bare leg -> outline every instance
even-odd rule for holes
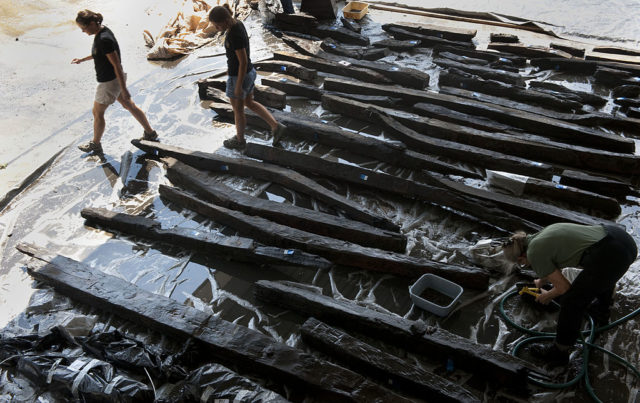
[[[250,93],[245,100],[245,105],[263,119],[269,125],[272,130],[276,129],[278,127],[278,123],[270,112],[261,104],[257,102],[253,99],[253,93]]]
[[[131,98],[124,100],[121,95],[117,99],[124,108],[131,113],[131,114],[142,126],[145,132],[145,133],[149,133],[153,132],[153,130],[149,123],[145,114],[133,101]]]
[[[94,122],[93,123],[94,129],[93,142],[96,144],[100,144],[102,136],[103,136],[106,124],[104,114],[109,105],[99,104],[101,103],[94,102],[93,111]]]
[[[246,117],[244,112],[245,100],[240,99],[229,98],[233,109],[236,129],[236,135],[238,139],[242,142],[244,141],[244,133],[246,125]]]

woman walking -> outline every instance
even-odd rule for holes
[[[548,304],[554,298],[561,296],[555,342],[551,344],[536,343],[531,345],[530,351],[535,356],[557,364],[568,363],[569,351],[579,336],[581,323],[585,312],[589,312],[598,326],[604,325],[608,320],[616,283],[626,272],[637,256],[637,247],[632,237],[623,229],[614,225],[595,225],[591,226],[567,223],[558,223],[546,227],[536,234],[527,235],[523,232],[516,232],[503,247],[503,253],[506,260],[531,267],[539,277],[534,284],[541,289],[541,293],[536,299],[537,303]],[[571,284],[560,271],[566,267],[574,267],[582,269],[580,273]],[[547,291],[541,287],[549,282],[554,287]]]
[[[77,64],[90,60],[94,61],[98,85],[96,91],[93,109],[94,124],[93,139],[87,143],[78,147],[81,151],[102,154],[101,140],[105,129],[105,119],[104,115],[107,108],[117,100],[142,126],[144,130],[143,139],[155,141],[159,137],[150,125],[144,112],[134,103],[126,86],[126,75],[122,69],[119,45],[112,31],[102,24],[103,18],[101,14],[86,10],[77,13],[76,22],[79,28],[88,35],[95,35],[91,55],[80,59],[74,58],[71,63]]]
[[[241,149],[247,144],[244,135],[246,123],[244,108],[246,106],[267,122],[271,129],[274,146],[278,143],[286,128],[285,126],[277,122],[268,110],[262,105],[253,99],[254,83],[256,76],[256,71],[251,63],[249,39],[243,23],[233,18],[230,6],[226,3],[222,6],[216,6],[209,12],[209,19],[213,24],[216,30],[227,33],[224,42],[227,57],[228,77],[226,85],[226,94],[230,99],[233,110],[236,129],[236,136],[225,140],[223,143],[225,147],[233,149]]]

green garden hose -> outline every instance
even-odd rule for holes
[[[610,329],[640,314],[640,309],[638,309],[617,320],[599,328],[595,328],[592,317],[588,317],[590,324],[590,330],[582,331],[582,338],[578,341],[584,346],[583,351],[583,363],[580,373],[570,381],[563,383],[553,383],[543,382],[529,376],[529,381],[534,384],[545,388],[554,389],[563,389],[574,385],[583,379],[588,393],[593,400],[597,402],[602,402],[596,395],[590,383],[587,369],[589,361],[589,355],[592,348],[607,354],[628,368],[632,370],[636,377],[640,378],[640,371],[620,356],[593,343],[596,334]],[[526,328],[516,323],[507,316],[504,307],[506,301],[520,293],[516,290],[506,295],[500,302],[499,311],[505,322],[512,327],[532,336],[517,343],[512,352],[512,355],[516,356],[521,346],[535,341],[546,340],[553,340],[555,337],[555,333],[549,332],[541,332]],[[587,336],[586,340],[583,338]]]

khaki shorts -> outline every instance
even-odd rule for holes
[[[110,105],[114,103],[117,99],[121,92],[121,88],[117,78],[107,82],[99,82],[96,89],[95,102],[104,105]],[[126,82],[127,76],[125,72],[124,77]]]

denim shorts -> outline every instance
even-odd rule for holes
[[[242,85],[242,97],[239,99],[246,99],[254,90],[255,85],[254,84],[257,75],[256,71],[253,67],[245,76]],[[237,98],[234,94],[238,77],[236,76],[228,76],[226,87],[226,95],[230,98]]]

